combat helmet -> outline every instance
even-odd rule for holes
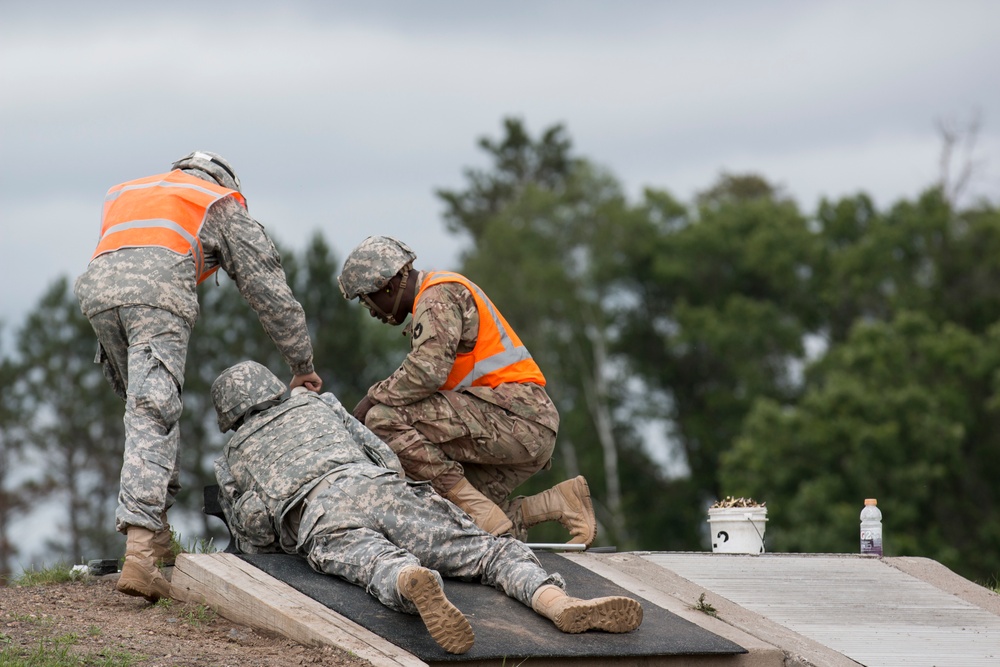
[[[401,270],[410,268],[417,256],[408,245],[394,238],[386,236],[370,236],[363,241],[348,255],[338,281],[341,292],[348,301],[380,290]]]
[[[234,428],[250,409],[272,401],[278,402],[288,388],[270,370],[261,364],[253,361],[244,361],[230,367],[221,373],[211,386],[211,394],[217,417],[219,429],[224,433]]]
[[[221,156],[213,152],[195,150],[171,164],[173,169],[188,170],[192,169],[200,171],[211,177],[220,186],[238,191],[242,188],[240,182],[229,162]]]

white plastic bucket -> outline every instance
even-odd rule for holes
[[[733,553],[756,554],[764,553],[764,535],[767,518],[767,507],[728,507],[726,508],[710,508],[708,520],[713,552],[722,553]]]

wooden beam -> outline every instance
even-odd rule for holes
[[[171,579],[171,596],[181,601],[208,605],[222,616],[235,622],[278,634],[308,645],[333,645],[367,660],[377,667],[427,667],[427,663],[253,566],[233,554],[216,553],[212,554],[179,554]]]

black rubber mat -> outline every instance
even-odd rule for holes
[[[538,557],[548,572],[560,572],[566,580],[568,594],[587,598],[611,595],[625,595],[641,601],[644,613],[642,625],[633,633],[615,634],[593,631],[574,635],[562,633],[548,620],[497,590],[482,584],[445,579],[445,594],[468,617],[475,634],[475,645],[463,655],[449,655],[431,639],[419,617],[391,611],[362,589],[334,577],[317,573],[300,557],[283,554],[239,555],[246,561],[331,609],[427,662],[555,657],[578,658],[673,655],[726,655],[746,653],[744,648],[631,594],[610,581],[554,553],[538,552]]]

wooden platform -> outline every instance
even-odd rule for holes
[[[336,645],[368,660],[377,667],[426,667],[425,663],[386,640],[372,633],[243,561],[233,554],[217,553],[213,554],[182,554],[178,556],[171,580],[171,595],[179,600],[206,604],[228,619],[252,627],[281,634],[306,645]]]
[[[632,552],[628,553],[584,553],[564,556],[658,606],[748,649],[748,654],[727,656],[670,656],[657,658],[573,661],[583,667],[611,664],[617,666],[777,667],[936,666],[974,667],[1000,665],[1000,596],[922,558],[875,558],[846,555],[763,554],[750,556],[706,553]],[[234,621],[286,635],[299,642],[335,644],[381,666],[439,664],[424,662],[230,554],[180,555],[173,576],[173,595],[179,599],[204,602]],[[563,660],[530,660],[531,667],[570,664]],[[477,667],[502,663],[494,662],[462,662],[462,666]],[[706,604],[715,609],[715,617],[705,612]]]

